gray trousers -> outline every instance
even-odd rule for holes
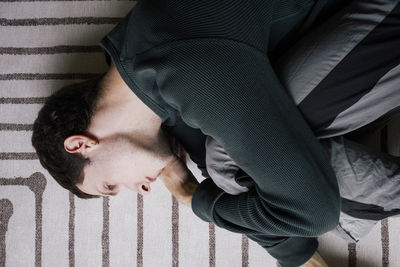
[[[340,214],[339,225],[331,232],[350,242],[357,242],[362,236],[366,235],[379,220],[391,216],[398,216],[400,209],[400,166],[398,157],[383,153],[379,153],[365,146],[339,136],[320,140],[320,142],[326,151],[336,175],[342,200],[342,210]],[[249,191],[248,190],[255,185],[250,183],[252,177],[244,177],[243,172],[235,162],[213,138],[207,136],[205,144],[206,148],[206,167],[209,174],[217,186],[226,192],[234,195]],[[246,183],[243,183],[243,178],[247,178]]]

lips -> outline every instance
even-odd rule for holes
[[[147,179],[151,182],[153,182],[157,180],[157,178],[153,178],[149,177],[146,176]]]

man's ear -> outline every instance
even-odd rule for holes
[[[64,142],[64,147],[67,152],[72,153],[79,153],[83,155],[89,150],[99,143],[98,142],[98,141],[92,138],[85,135],[74,135],[67,137]]]

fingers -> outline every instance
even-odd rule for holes
[[[299,267],[329,267],[325,261],[323,259],[318,252],[317,250],[312,257],[304,264]]]

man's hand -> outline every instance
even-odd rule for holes
[[[192,196],[196,190],[199,183],[183,161],[179,157],[175,156],[162,170],[159,176],[158,176],[168,189],[175,197],[181,204],[191,207]]]
[[[317,250],[314,254],[307,262],[300,266],[301,267],[329,267],[325,261],[323,259],[318,252]]]
[[[328,265],[323,259],[318,252],[317,250],[314,254],[307,262],[300,266],[298,267],[329,267]],[[281,266],[278,262],[277,265],[278,267],[282,267]]]

